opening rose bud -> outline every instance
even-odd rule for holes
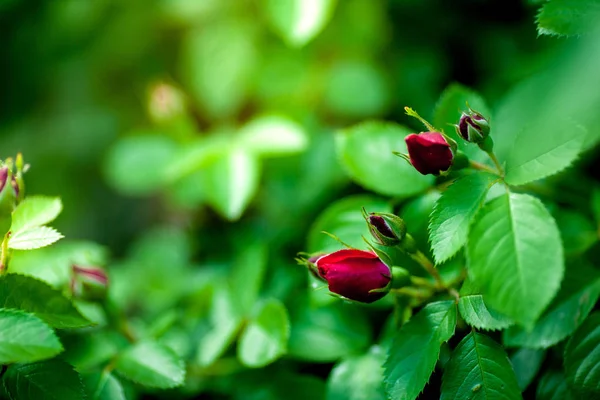
[[[459,121],[458,125],[455,125],[458,134],[466,141],[475,143],[479,143],[486,139],[489,134],[490,128],[488,120],[484,118],[481,114],[470,109],[468,113],[463,113]]]
[[[80,298],[88,300],[100,300],[105,297],[108,284],[108,278],[106,273],[103,269],[95,267],[82,267],[75,265],[72,266],[71,290],[74,296]]]
[[[315,263],[319,276],[327,282],[330,291],[347,299],[365,303],[371,303],[384,297],[390,289],[392,276],[391,270],[377,255],[372,252],[352,249],[344,249],[320,257]]]
[[[449,170],[453,163],[454,156],[450,145],[444,136],[438,132],[425,132],[417,134],[409,134],[405,139],[407,146],[410,163],[414,166],[417,171],[424,175],[431,174],[438,175]]]
[[[365,215],[368,226],[371,233],[376,242],[385,246],[392,246],[396,245],[402,241],[406,235],[406,228],[403,220],[399,217],[390,213],[370,213]]]

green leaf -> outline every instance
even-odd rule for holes
[[[12,365],[8,368],[3,376],[4,387],[12,400],[82,400],[86,399],[79,374],[74,370],[72,366],[59,359],[45,361],[29,364],[18,364]]]
[[[325,231],[333,234],[349,245],[359,248],[366,247],[362,237],[370,238],[369,229],[361,212],[362,206],[369,212],[392,212],[392,208],[389,202],[381,198],[365,195],[358,195],[344,198],[333,203],[318,216],[311,228],[308,235],[308,251],[312,253],[315,252],[329,252],[340,249],[341,245],[323,233]]]
[[[81,314],[65,296],[58,290],[54,289],[46,283],[31,277],[15,274],[5,274],[0,279],[0,307],[7,308],[13,308],[32,313],[43,320],[51,326],[55,328],[77,328],[91,325],[89,321],[84,318]]]
[[[542,376],[538,384],[536,392],[536,400],[575,400],[575,398],[572,394],[567,384],[566,378],[562,372],[553,371],[549,371],[544,375]]]
[[[271,116],[264,116],[253,119],[240,130],[239,134],[240,146],[253,153],[263,157],[276,156],[284,156],[297,153],[305,150],[308,146],[308,136],[302,127],[295,122],[285,117],[273,115]]]
[[[153,193],[160,189],[167,181],[168,165],[174,160],[178,150],[176,142],[170,138],[157,133],[153,134],[143,133],[143,134],[125,137],[117,141],[109,151],[104,163],[104,173],[109,184],[123,194],[140,196]]]
[[[388,358],[385,363],[385,377],[386,389],[390,398],[401,400],[414,400],[424,388],[438,360],[441,344],[447,341],[453,336],[456,324],[456,307],[453,301],[441,301],[428,304],[405,324],[398,332],[391,346]]]
[[[453,183],[441,196],[438,200],[431,216],[429,226],[431,245],[436,264],[440,264],[454,255],[466,244],[470,226],[473,219],[482,205],[490,188],[499,178],[493,175],[485,173],[474,173],[460,178]]]
[[[461,316],[467,324],[476,328],[486,330],[502,330],[515,323],[511,319],[488,307],[485,302],[484,297],[480,294],[480,290],[474,285],[469,278],[463,284],[460,293],[458,308]]]
[[[88,373],[82,375],[82,379],[87,396],[87,400],[126,400],[126,398],[121,384],[118,379],[114,377],[111,373]]]
[[[17,250],[31,250],[47,246],[63,238],[64,236],[54,229],[46,226],[39,226],[37,227],[28,228],[19,231],[11,235],[8,244],[9,248]]]
[[[553,0],[544,4],[541,8],[537,16],[538,33],[548,35],[568,36],[579,35],[587,33],[594,27],[597,22],[600,15],[600,1],[596,0]]]
[[[586,216],[581,213],[565,209],[558,209],[554,214],[560,231],[565,253],[568,256],[583,254],[598,241],[599,237],[597,229],[593,222]]]
[[[515,352],[510,358],[511,363],[515,372],[516,377],[521,391],[525,391],[532,382],[540,369],[544,360],[545,354],[545,350],[522,348]]]
[[[503,348],[487,336],[476,332],[471,332],[464,338],[454,350],[451,359],[444,369],[444,374],[442,379],[441,400],[452,399],[502,399],[509,400],[522,398],[516,377],[509,360]]]
[[[386,400],[383,382],[383,371],[382,364],[385,359],[385,353],[382,348],[374,345],[367,354],[347,357],[334,366],[329,376],[327,384],[327,400]]]
[[[555,174],[571,165],[579,155],[586,141],[588,130],[584,127],[566,118],[559,119],[554,118],[550,120],[531,126],[527,126],[521,130],[515,139],[512,147],[507,156],[505,169],[506,175],[506,182],[512,185],[520,185]],[[544,140],[540,141],[539,137],[543,136]]]
[[[389,196],[409,197],[423,191],[433,183],[435,177],[421,175],[408,163],[391,152],[396,151],[406,153],[407,149],[403,138],[413,132],[407,128],[397,124],[370,121],[351,127],[340,132],[336,137],[337,153],[341,163],[350,177],[360,185],[377,193]]]
[[[583,395],[596,396],[600,395],[600,312],[595,312],[590,315],[576,331],[566,344],[564,363],[566,377],[575,391]]]
[[[41,320],[34,315],[18,310],[4,309],[0,309],[0,363],[6,364],[17,362],[31,362],[53,357],[64,350],[53,330]]]
[[[183,361],[170,349],[158,343],[149,341],[137,343],[122,353],[117,359],[115,366],[116,371],[128,379],[144,386],[164,389],[179,386],[183,384],[185,376],[185,370]]]
[[[359,352],[367,347],[372,340],[371,325],[363,313],[355,307],[337,302],[327,306],[315,308],[310,308],[305,304],[292,314],[291,325],[291,332],[289,342],[289,355],[302,360],[317,362],[331,362],[354,353]]]
[[[275,299],[270,299],[263,304],[258,311],[256,317],[249,321],[239,340],[238,347],[238,356],[243,365],[253,368],[258,368],[266,366],[285,354],[290,333],[290,326],[287,311],[284,305],[279,301]]]
[[[52,221],[59,215],[62,210],[62,203],[59,197],[33,196],[29,196],[20,203],[14,211],[12,215],[12,221],[11,230],[13,234],[22,230],[39,226],[44,225]]]
[[[503,342],[505,346],[517,346],[531,348],[548,348],[561,341],[573,333],[589,314],[600,297],[600,273],[593,268],[578,264],[570,265],[566,270],[566,275],[558,293],[548,308],[530,331],[514,325],[503,333]]]
[[[256,157],[240,148],[231,148],[230,151],[223,155],[216,161],[206,168],[205,172],[206,176],[207,199],[210,205],[222,215],[229,220],[235,220],[239,219],[252,199],[258,187],[260,174],[260,166]]]
[[[268,251],[266,246],[261,243],[247,243],[247,247],[243,248],[237,255],[235,260],[234,267],[229,276],[230,292],[237,303],[236,308],[240,314],[248,315],[253,309],[259,295],[265,275],[267,264]]]
[[[595,221],[598,228],[598,235],[600,235],[600,187],[596,186],[595,186],[592,191],[592,195],[591,202],[592,210],[594,214]]]
[[[487,303],[495,310],[530,328],[556,294],[563,276],[564,266],[562,246],[557,226],[552,217],[539,200],[529,195],[510,193],[488,203],[479,214],[471,230],[467,247],[468,273],[474,284],[480,287]]]
[[[269,22],[273,29],[290,45],[296,47],[303,46],[317,36],[323,29],[332,16],[336,1],[334,0],[263,0],[263,8]]]

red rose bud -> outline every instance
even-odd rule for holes
[[[105,271],[103,269],[94,267],[82,267],[75,265],[72,266],[71,290],[74,296],[86,300],[101,300],[105,298],[108,284],[108,278]]]
[[[454,156],[450,144],[442,134],[438,132],[425,132],[418,134],[409,134],[405,139],[408,150],[409,161],[415,168],[419,172],[424,175],[430,174],[437,175],[448,171],[452,165]]]
[[[320,257],[315,263],[319,276],[327,282],[331,292],[350,300],[366,303],[371,303],[385,296],[391,287],[392,274],[390,268],[373,252],[351,249],[344,249]]]
[[[370,232],[377,243],[386,246],[392,246],[396,245],[402,241],[406,234],[406,228],[403,220],[399,217],[390,213],[369,213],[366,217],[367,222]]]
[[[481,143],[488,137],[490,130],[489,121],[476,111],[470,109],[469,112],[463,112],[458,124],[459,125],[455,125],[457,132],[465,141],[476,143]]]

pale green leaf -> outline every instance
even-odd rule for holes
[[[487,336],[476,332],[470,332],[453,351],[451,359],[444,369],[444,374],[442,379],[441,400],[456,399],[471,399],[504,400],[522,399],[521,392],[511,364],[503,348]]]
[[[82,379],[88,400],[126,400],[126,398],[121,384],[118,379],[114,377],[111,373],[88,373],[82,375]]]
[[[428,188],[434,181],[434,176],[423,176],[404,160],[396,156],[391,152],[396,151],[406,153],[407,149],[404,138],[412,132],[407,128],[397,124],[371,121],[351,127],[340,132],[336,137],[337,153],[341,163],[350,177],[360,185],[377,193],[390,196],[407,197],[414,195]]]
[[[588,317],[569,340],[566,345],[564,363],[566,377],[576,392],[590,396],[600,396],[600,312],[593,312]]]
[[[486,330],[500,330],[506,328],[515,323],[511,319],[490,308],[485,304],[484,297],[480,294],[480,290],[474,285],[469,278],[463,284],[460,293],[458,308],[461,316],[467,324],[476,328]]]
[[[533,197],[522,194],[509,193],[488,203],[479,214],[471,229],[467,249],[468,273],[474,284],[480,288],[486,301],[491,307],[526,327],[531,327],[556,294],[563,276],[564,268],[563,254],[559,231],[553,218],[540,201]]]
[[[33,196],[29,196],[20,203],[14,211],[12,215],[12,224],[10,230],[14,233],[30,228],[47,224],[55,219],[59,215],[62,210],[62,203],[59,197]]]
[[[264,244],[253,242],[247,244],[247,246],[236,255],[233,269],[229,275],[230,292],[236,302],[236,308],[240,314],[247,315],[251,312],[259,296],[260,291],[265,275],[267,265],[268,249]]]
[[[160,388],[170,388],[182,385],[185,377],[185,373],[184,362],[170,349],[158,343],[149,341],[143,341],[135,344],[120,355],[117,359],[115,366],[116,371],[128,379],[144,386]]]
[[[384,365],[386,389],[390,398],[398,400],[414,400],[424,388],[437,362],[440,352],[440,346],[453,336],[456,324],[456,307],[453,301],[442,301],[428,304],[397,332],[390,349],[388,358]]]
[[[252,368],[258,368],[266,366],[285,354],[290,333],[290,329],[289,318],[285,306],[279,301],[275,299],[271,299],[262,304],[255,317],[250,320],[244,330],[239,340],[238,347],[238,357],[243,364]]]
[[[9,248],[17,250],[29,250],[36,249],[47,246],[65,237],[53,228],[45,226],[39,226],[37,227],[27,228],[17,232],[10,237],[8,244]]]
[[[29,364],[16,364],[9,367],[3,377],[4,387],[12,400],[82,400],[86,399],[82,382],[78,373],[74,370],[72,366],[59,359],[45,361]]]
[[[310,230],[308,236],[308,252],[328,252],[340,249],[341,245],[323,233],[323,231],[331,233],[350,245],[362,249],[365,245],[362,236],[369,238],[369,229],[361,212],[362,206],[369,212],[392,212],[392,208],[389,202],[381,198],[365,195],[358,195],[344,198],[335,202],[330,205],[317,217]]]
[[[59,328],[76,328],[88,326],[91,324],[73,305],[59,290],[53,288],[46,283],[31,277],[15,274],[5,274],[0,279],[0,307],[7,308],[13,308],[32,313],[43,320],[52,327]]]
[[[330,19],[335,7],[336,0],[264,0],[262,6],[269,22],[273,28],[289,45],[298,47],[304,45],[320,33]]]
[[[538,33],[548,35],[569,36],[585,34],[595,27],[600,16],[600,1],[596,0],[552,0],[544,4],[541,8],[537,16]]]
[[[506,182],[513,185],[520,185],[552,175],[570,166],[577,158],[582,150],[587,138],[587,129],[566,118],[559,119],[555,118],[549,121],[543,121],[538,124],[524,127],[516,137],[512,147],[507,156],[505,169],[506,173]]]
[[[19,310],[7,309],[0,309],[0,363],[5,364],[20,362],[31,362],[53,357],[61,352],[63,348],[53,330],[41,320],[33,315]]]
[[[573,333],[589,314],[600,297],[600,272],[584,265],[576,264],[568,267],[559,291],[548,308],[534,326],[532,330],[527,330],[521,327],[514,326],[505,331],[503,335],[503,343],[507,346],[517,346],[531,348],[548,348],[561,341]]]
[[[272,156],[283,156],[297,153],[305,150],[308,146],[308,137],[302,126],[291,120],[285,117],[273,115],[259,117],[254,119],[240,129],[239,135],[240,145],[247,150],[263,157]]]
[[[382,348],[378,346],[373,346],[367,354],[347,357],[334,366],[329,376],[327,384],[327,400],[386,400],[383,382],[383,369],[382,365],[385,360],[385,353]]]
[[[474,173],[460,178],[453,183],[441,196],[437,201],[430,218],[429,230],[432,250],[437,264],[441,264],[459,251],[466,243],[471,223],[482,205],[490,188],[499,178],[491,174],[483,173]]]
[[[545,357],[545,351],[538,349],[531,349],[523,348],[516,351],[510,358],[511,363],[513,367],[521,391],[525,391],[527,388],[533,381],[538,372],[539,372]]]
[[[240,148],[235,147],[230,149],[230,151],[220,157],[205,170],[206,182],[206,196],[210,205],[222,215],[229,220],[236,220],[240,218],[254,196],[258,188],[260,173],[260,166],[258,161],[255,156]]]

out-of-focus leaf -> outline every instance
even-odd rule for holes
[[[126,400],[126,398],[120,381],[110,373],[86,373],[81,376],[84,385],[84,389],[87,395],[87,400]]]
[[[542,366],[545,354],[545,350],[535,349],[529,349],[523,348],[516,351],[510,358],[511,363],[515,373],[521,391],[524,391],[530,385]]]
[[[595,397],[600,395],[600,312],[596,312],[589,315],[588,317],[568,341],[565,350],[564,368],[567,379],[571,384],[574,390],[583,397],[585,395]]]
[[[386,398],[383,383],[383,369],[382,365],[385,359],[385,352],[379,347],[376,346],[371,348],[367,354],[351,356],[344,359],[334,366],[329,376],[327,387],[327,400],[385,400]]]
[[[240,144],[243,148],[260,156],[283,156],[300,152],[306,149],[308,145],[308,138],[305,132],[301,126],[286,117],[272,115],[274,116],[265,116],[254,119],[244,126],[239,133],[239,138]]]
[[[562,372],[553,371],[549,371],[542,376],[538,384],[536,392],[536,400],[573,400],[577,399],[573,395],[567,383],[567,380]]]
[[[349,176],[362,186],[377,193],[389,196],[408,197],[423,191],[433,183],[433,177],[421,175],[410,165],[404,160],[394,155],[392,151],[407,152],[406,144],[403,139],[412,132],[407,128],[392,123],[372,122],[366,122],[344,130],[337,135],[337,152],[341,162]]]
[[[231,292],[236,302],[236,307],[241,314],[248,315],[252,310],[259,296],[266,270],[268,253],[267,248],[264,244],[256,243],[251,243],[237,254],[232,272],[229,277]]]
[[[597,242],[599,238],[598,231],[593,222],[589,218],[582,214],[577,212],[563,209],[559,209],[554,213],[561,235],[562,242],[567,256],[582,254]]]

